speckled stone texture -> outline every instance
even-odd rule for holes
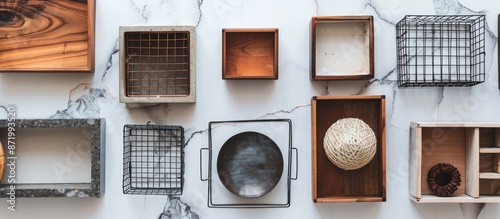
[[[105,119],[16,119],[16,128],[76,128],[90,128],[91,160],[91,183],[87,183],[76,185],[68,184],[38,185],[34,184],[29,187],[25,186],[19,189],[16,188],[15,193],[16,198],[23,197],[100,197],[104,194],[105,164]],[[0,184],[0,197],[7,197],[9,184]],[[8,126],[8,120],[0,120],[0,129],[6,129]],[[55,136],[53,140],[57,141],[57,136]]]

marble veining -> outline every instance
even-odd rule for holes
[[[315,8],[316,16],[320,15],[319,14],[319,11],[318,13],[319,7],[318,0],[314,0],[316,9]]]
[[[372,0],[369,1],[369,2],[365,4],[365,7],[371,7],[375,12],[378,16],[378,18],[387,23],[391,25],[396,26],[396,23],[398,22],[394,22],[390,21],[386,18],[382,16],[382,15],[374,5],[373,6]]]
[[[101,77],[101,83],[105,83],[106,81],[106,77],[109,71],[113,66],[114,65],[113,60],[113,56],[119,53],[119,40],[117,39],[116,38],[115,43],[113,49],[111,53],[108,57],[109,57],[106,63],[106,66],[104,71]]]
[[[198,2],[199,17],[197,22],[196,27],[198,27],[201,21],[202,17],[203,13],[202,15],[202,11],[201,7],[203,3],[204,0],[197,0]]]
[[[83,83],[71,90],[67,108],[63,110],[59,110],[53,115],[49,117],[55,119],[59,119],[66,118],[64,119],[75,118],[96,118],[100,116],[100,106],[99,101],[102,99],[111,99],[106,87],[104,85],[96,86],[92,84]],[[73,93],[78,93],[82,95],[73,99]]]
[[[148,6],[148,4],[135,3],[138,1],[130,0],[128,1],[134,6],[135,10],[136,13],[140,14],[144,21],[147,21],[148,19],[148,15],[145,13]],[[165,2],[162,0],[161,3],[162,4]]]
[[[164,208],[163,212],[160,215],[158,219],[201,219],[201,218],[197,213],[192,211],[190,206],[183,202],[177,197],[169,196]]]

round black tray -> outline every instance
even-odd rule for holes
[[[217,172],[222,183],[230,192],[240,197],[247,198],[255,198],[260,197],[268,193],[276,187],[283,173],[284,163],[282,154],[280,149],[272,139],[258,132],[242,132],[231,137],[222,146],[217,159]]]

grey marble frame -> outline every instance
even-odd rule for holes
[[[99,198],[104,194],[105,176],[105,118],[96,119],[92,118],[93,119],[19,119],[15,120],[15,128],[73,128],[78,127],[91,129],[90,137],[91,147],[91,182],[88,189],[76,188],[71,186],[71,184],[63,184],[68,187],[52,186],[55,188],[36,188],[36,184],[31,188],[15,189],[15,197],[94,197]],[[7,193],[9,192],[9,184],[0,184],[0,198],[8,197]],[[8,120],[0,120],[0,129],[7,129],[9,122]]]

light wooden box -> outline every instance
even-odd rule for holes
[[[94,72],[95,42],[95,0],[82,1],[66,0],[56,1],[2,1],[0,8],[2,14],[0,23],[0,72]]]
[[[278,28],[224,28],[222,35],[223,53],[222,79],[269,79],[274,80],[278,79]]]
[[[423,122],[413,122],[410,126],[410,152],[409,181],[410,199],[418,203],[500,203],[500,124],[496,123],[457,123]],[[433,194],[428,187],[427,182],[427,173],[430,168],[436,164],[441,162],[453,164],[459,171],[461,175],[461,184],[451,197],[439,197]]]
[[[318,96],[312,98],[312,193],[314,202],[381,202],[386,200],[386,159],[385,150],[386,146],[385,135],[385,96]],[[347,171],[339,168],[329,161],[325,153],[323,141],[326,132],[331,125],[338,120],[345,118],[359,118],[369,125],[376,135],[377,141],[377,150],[373,159],[365,166],[359,169]]]
[[[367,80],[374,78],[374,37],[373,16],[316,16],[311,18],[311,80]]]

